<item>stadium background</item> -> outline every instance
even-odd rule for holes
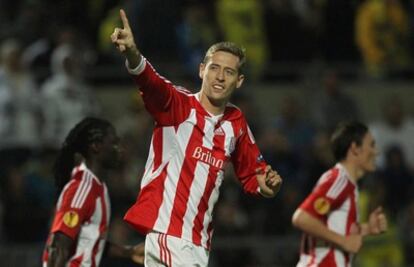
[[[198,64],[209,45],[220,40],[230,40],[242,44],[248,51],[247,82],[233,100],[245,113],[265,158],[284,178],[283,190],[274,200],[259,200],[243,195],[230,170],[224,183],[215,216],[215,231],[210,266],[293,266],[297,260],[300,233],[291,227],[289,217],[323,171],[333,164],[328,145],[328,136],[333,127],[341,120],[358,119],[367,123],[374,132],[381,150],[378,171],[361,181],[360,207],[362,219],[373,206],[381,203],[387,211],[391,227],[387,234],[367,240],[366,245],[357,258],[356,267],[414,266],[414,120],[414,57],[414,0],[217,0],[212,1],[182,0],[92,0],[88,1],[38,0],[15,1],[0,0],[0,261],[2,266],[40,266],[40,257],[52,214],[56,194],[51,173],[51,165],[64,135],[74,122],[87,115],[96,115],[110,119],[117,127],[125,143],[127,160],[121,171],[114,173],[108,182],[112,200],[113,217],[110,238],[121,243],[135,243],[144,239],[122,222],[123,213],[134,202],[147,153],[152,124],[125,69],[123,60],[110,43],[109,36],[115,26],[121,25],[117,11],[122,7],[126,9],[139,47],[160,73],[175,83],[196,91],[200,82],[197,76]],[[131,266],[126,262],[105,258],[101,266]]]

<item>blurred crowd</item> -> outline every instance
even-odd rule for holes
[[[106,82],[112,71],[124,72],[120,57],[111,45],[109,36],[115,26],[121,25],[118,13],[120,7],[126,8],[139,46],[147,58],[157,63],[169,62],[181,66],[190,82],[195,83],[198,65],[209,45],[219,40],[229,40],[242,44],[247,50],[249,88],[255,83],[275,79],[272,66],[293,63],[324,62],[328,66],[352,62],[353,66],[363,66],[363,77],[379,81],[396,78],[410,81],[414,42],[414,2],[409,0],[258,0],[172,1],[162,0],[20,1],[0,0],[0,141],[0,244],[44,243],[57,195],[51,171],[56,154],[69,130],[84,117],[107,115],[97,99],[98,86],[88,80],[88,74],[104,65],[109,71],[100,77]],[[317,77],[312,98],[306,100],[294,95],[285,95],[276,117],[267,117],[251,98],[254,92],[235,95],[233,102],[244,111],[265,158],[284,178],[283,190],[276,199],[254,199],[244,195],[229,170],[216,212],[216,236],[267,235],[286,236],[299,234],[291,226],[290,220],[292,213],[322,173],[334,164],[329,147],[329,135],[335,125],[343,120],[363,119],[358,102],[341,87],[341,76],[335,68],[328,68]],[[362,217],[378,204],[382,204],[389,216],[391,229],[387,234],[372,240],[372,249],[365,249],[358,259],[363,267],[414,265],[414,196],[409,193],[414,191],[414,117],[400,96],[391,92],[382,102],[382,117],[366,121],[375,137],[380,153],[377,172],[363,180],[360,194]],[[122,222],[122,216],[135,199],[147,155],[153,122],[144,109],[137,94],[127,106],[127,112],[115,122],[125,148],[125,162],[120,170],[114,172],[109,183],[114,218],[112,224],[111,238],[120,243],[132,242],[144,238],[132,233]],[[213,254],[212,262],[219,266],[251,266],[260,261],[249,251],[232,250]],[[175,70],[166,68],[163,72],[170,79]],[[297,258],[287,258],[285,263],[292,266]],[[121,81],[114,79],[109,81],[115,85]],[[117,266],[107,260],[107,266]]]

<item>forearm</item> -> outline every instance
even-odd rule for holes
[[[128,61],[128,65],[130,69],[134,69],[138,66],[139,66],[142,60],[142,56],[140,52],[136,46],[134,44],[134,46],[126,50],[124,54],[127,61]]]
[[[322,223],[321,221],[304,211],[299,209],[295,213],[292,218],[292,222],[296,227],[309,234],[313,236],[317,237],[334,244],[340,247],[343,247],[344,240],[344,236],[337,233],[331,230]]]
[[[108,242],[108,254],[111,256],[116,257],[127,258],[131,258],[132,254],[133,254],[131,246],[120,245],[110,242]]]
[[[49,252],[48,258],[47,267],[65,267],[69,259],[70,255],[69,256],[69,251],[63,248],[56,248],[50,247],[48,252]]]

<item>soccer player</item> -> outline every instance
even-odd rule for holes
[[[51,267],[66,266],[98,266],[106,243],[110,254],[120,257],[129,257],[134,262],[143,264],[144,250],[144,243],[133,246],[121,246],[106,241],[110,217],[110,202],[107,188],[104,181],[107,177],[107,171],[120,165],[121,153],[119,146],[119,139],[114,128],[108,121],[95,118],[86,118],[77,124],[69,133],[61,149],[55,164],[55,176],[56,182],[61,191],[57,204],[54,219],[43,256],[43,266]]]
[[[364,174],[375,170],[375,159],[378,154],[373,137],[366,126],[358,122],[350,122],[339,125],[334,132],[331,139],[333,152],[338,163],[334,167],[323,174],[312,191],[295,212],[292,219],[293,224],[304,232],[302,239],[300,259],[297,267],[313,266],[328,267],[351,267],[353,255],[359,251],[363,243],[363,237],[367,235],[374,235],[382,233],[387,230],[387,220],[380,206],[369,215],[369,222],[360,224],[358,220],[358,189],[357,182]]]
[[[201,90],[197,93],[193,94],[181,87],[176,86],[158,74],[138,50],[125,11],[119,10],[124,28],[115,28],[111,37],[112,41],[126,58],[126,65],[141,92],[146,108],[155,120],[155,126],[147,162],[141,185],[141,190],[135,204],[130,208],[124,219],[140,232],[146,234],[145,249],[145,266],[207,266],[213,229],[212,224],[213,209],[219,195],[219,189],[224,177],[224,171],[227,164],[231,161],[236,174],[245,192],[266,197],[274,197],[280,188],[282,179],[263,159],[241,111],[229,102],[230,95],[243,84],[244,76],[242,70],[245,60],[244,51],[233,43],[224,42],[213,45],[207,52],[204,60],[199,66],[199,75],[202,80]]]

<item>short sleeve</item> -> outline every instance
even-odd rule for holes
[[[346,177],[340,176],[337,169],[332,169],[321,177],[320,181],[315,187],[310,195],[304,200],[300,206],[300,209],[304,210],[313,216],[323,221],[325,221],[329,213],[334,210],[338,208],[344,201],[351,186],[350,183]]]
[[[92,188],[93,180],[91,177],[85,177],[78,179],[80,177],[76,177],[70,181],[62,191],[59,198],[59,202],[56,208],[56,213],[53,222],[51,231],[52,233],[61,232],[74,239],[76,239],[82,225],[85,221],[89,220],[94,209],[94,196]],[[80,172],[75,176],[82,176],[84,172]]]

